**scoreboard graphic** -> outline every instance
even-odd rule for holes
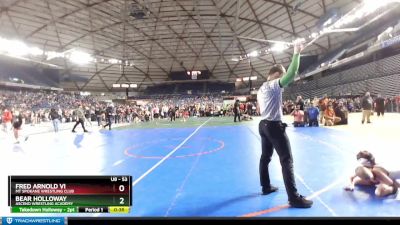
[[[9,194],[9,199],[8,203],[12,213],[129,213],[132,202],[132,176],[36,176],[8,176]]]

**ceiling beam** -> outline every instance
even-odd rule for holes
[[[323,12],[325,16],[326,13],[326,5],[325,0],[322,0]],[[328,49],[331,49],[331,42],[330,35],[327,35],[328,45]]]
[[[268,2],[276,4],[283,6],[287,8],[292,8],[292,6],[288,5],[290,4],[279,2],[281,1],[269,0],[264,0],[264,2]],[[296,11],[297,11],[312,17],[315,19],[319,19],[321,17],[314,14],[301,9],[297,9]]]
[[[101,0],[103,1],[93,3],[91,4],[84,5],[83,7],[79,8],[76,9],[61,16],[53,19],[51,20],[47,23],[36,29],[24,37],[23,39],[26,40],[37,33],[44,29],[48,26],[59,21],[64,19],[69,16],[73,15],[80,12],[84,10],[88,10],[88,9],[101,4],[111,1],[112,0]]]

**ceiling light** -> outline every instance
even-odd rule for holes
[[[86,64],[94,60],[94,59],[90,54],[80,51],[72,51],[69,55],[68,59],[72,61],[71,62],[82,65],[82,64]]]
[[[43,55],[44,53],[44,51],[43,50],[36,47],[29,48],[29,51],[28,51],[30,55],[37,56]]]
[[[305,43],[305,38],[298,38],[294,40],[293,43],[293,44],[300,43]]]
[[[391,33],[393,31],[393,27],[389,26],[391,27],[389,27],[384,31],[387,33]]]
[[[319,34],[315,32],[314,32],[309,36],[312,38],[316,38]]]
[[[257,57],[258,56],[258,52],[257,51],[253,51],[247,55],[250,57]]]
[[[28,46],[23,42],[16,40],[8,40],[0,37],[0,52],[6,53],[9,55],[14,56],[18,56],[33,55],[35,56],[44,54],[43,50],[40,49],[36,47],[30,47]]]
[[[331,24],[332,22],[332,18],[328,18],[330,19],[326,21],[323,25],[325,27]]]
[[[50,60],[54,58],[59,58],[64,57],[64,53],[57,52],[51,51],[43,53],[47,56],[47,60]]]
[[[112,64],[118,64],[119,60],[117,59],[111,58],[113,59],[109,59],[108,62]]]
[[[282,52],[288,48],[288,46],[282,43],[276,43],[276,45],[275,43],[273,47],[272,45],[271,51],[280,52]]]
[[[29,49],[27,45],[24,43],[20,41],[14,40],[7,40],[4,42],[3,49],[9,54],[15,56],[23,56],[28,54],[29,53]]]

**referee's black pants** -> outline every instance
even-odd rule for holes
[[[261,137],[262,147],[262,153],[259,166],[260,180],[261,185],[264,189],[270,187],[270,180],[268,167],[273,153],[274,148],[278,154],[280,161],[286,191],[288,195],[289,201],[296,198],[298,194],[295,182],[293,167],[293,159],[291,151],[290,143],[285,131],[287,125],[279,121],[273,121],[261,120],[259,124],[259,132]]]

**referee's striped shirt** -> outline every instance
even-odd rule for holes
[[[257,99],[260,109],[261,116],[263,120],[274,121],[281,121],[283,116],[282,105],[282,94],[284,88],[280,87],[279,80],[281,79],[277,79],[265,82],[258,91],[257,95]]]

